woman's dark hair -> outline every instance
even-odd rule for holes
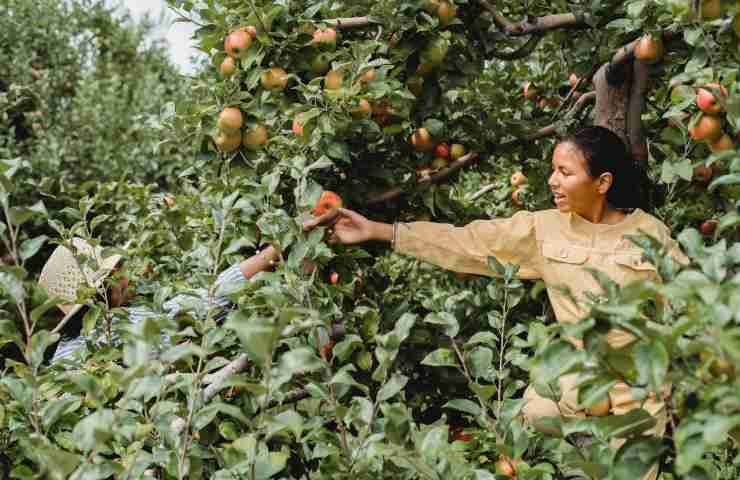
[[[578,148],[586,160],[589,175],[595,178],[603,173],[608,172],[612,174],[613,182],[607,193],[607,201],[613,208],[622,209],[646,208],[645,193],[649,181],[643,170],[634,162],[621,138],[609,129],[599,126],[589,126],[579,130],[574,134],[563,139],[562,143],[571,143]]]

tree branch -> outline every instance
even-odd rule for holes
[[[515,60],[529,56],[533,52],[543,36],[542,34],[534,34],[521,47],[511,52],[498,52],[494,51],[492,55],[496,58],[503,60]]]
[[[627,108],[627,136],[629,140],[630,151],[635,162],[644,167],[647,163],[648,159],[647,143],[645,139],[641,115],[645,108],[645,96],[649,75],[648,65],[638,59],[634,61],[632,83],[629,101]]]
[[[330,19],[323,20],[324,23],[334,26],[338,29],[344,29],[367,26],[374,24],[383,24],[378,18],[370,16],[363,16],[361,17],[350,17]]]
[[[454,162],[448,167],[431,176],[420,179],[417,183],[419,187],[442,182],[464,167],[477,163],[481,158],[477,153],[471,152]],[[553,123],[521,138],[516,139],[494,146],[494,148],[507,148],[514,145],[554,135],[557,130],[557,124]],[[395,199],[407,192],[402,187],[394,187],[368,200],[364,205],[372,206]],[[596,92],[589,92],[584,94],[580,97],[566,114],[566,118],[571,117],[584,108],[585,105],[593,101],[596,97]]]
[[[446,168],[428,177],[424,177],[418,181],[418,186],[424,186],[430,184],[438,183],[448,178],[461,169],[476,162],[479,158],[477,153],[471,152],[464,156],[453,162]],[[400,187],[396,187],[372,198],[365,204],[370,206],[392,200],[399,197],[405,193],[404,189]]]
[[[538,17],[517,22],[512,22],[498,12],[498,10],[486,0],[479,0],[479,3],[492,14],[495,23],[507,36],[522,36],[562,28],[579,28],[588,25],[587,16],[571,13],[547,15],[542,17]]]

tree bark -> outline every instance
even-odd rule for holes
[[[593,82],[596,94],[596,102],[594,110],[594,125],[602,126],[613,131],[628,145],[627,126],[627,108],[630,91],[630,83],[627,78],[621,78],[618,82],[609,78],[613,76],[609,69],[614,68],[624,68],[619,66],[613,66],[608,63],[601,66],[594,76]],[[625,76],[627,76],[631,69],[625,68]]]

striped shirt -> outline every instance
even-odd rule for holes
[[[242,272],[238,263],[223,271],[215,281],[215,292],[213,298],[209,301],[207,289],[195,289],[187,294],[179,294],[163,304],[166,315],[173,318],[181,312],[188,312],[218,308],[224,309],[230,305],[228,295],[237,290],[247,281]],[[104,345],[106,336],[101,328],[97,327],[89,336],[80,336],[62,339],[59,343],[51,361],[52,365],[60,361],[76,363],[80,360],[78,353],[83,351],[88,342],[93,342],[99,346]],[[137,324],[148,318],[158,317],[160,314],[142,306],[124,307],[128,320],[131,324]],[[120,344],[119,335],[114,332],[111,336],[114,344]],[[163,334],[163,344],[169,344],[169,337]],[[113,325],[118,323],[114,318]]]

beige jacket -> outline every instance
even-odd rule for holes
[[[427,222],[399,223],[396,229],[395,251],[412,256],[452,271],[490,276],[495,275],[488,267],[487,258],[492,256],[502,263],[512,263],[521,266],[517,274],[522,279],[544,279],[557,321],[573,324],[586,315],[586,309],[583,300],[585,292],[600,292],[600,286],[585,268],[589,267],[603,272],[620,285],[639,279],[657,279],[655,267],[642,260],[642,250],[623,237],[627,234],[637,235],[643,232],[652,235],[668,246],[670,255],[682,263],[689,263],[665,225],[653,216],[637,209],[616,225],[594,224],[573,213],[565,214],[553,209],[534,212],[522,211],[509,218],[475,221],[463,227]],[[609,343],[617,349],[633,339],[632,334],[614,329],[609,335]],[[575,304],[557,287],[567,287],[577,300]]]

